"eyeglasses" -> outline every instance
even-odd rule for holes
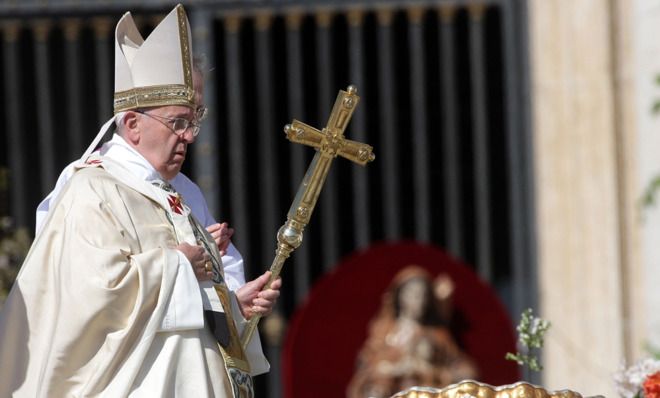
[[[196,109],[195,114],[196,112],[195,119],[198,123],[199,122],[203,121],[208,115],[208,108],[207,108],[203,106],[200,106]]]
[[[191,131],[194,138],[199,134],[201,126],[197,123],[193,121],[183,118],[168,118],[150,114],[145,111],[139,110],[134,110],[136,112],[154,119],[160,122],[164,125],[171,129],[175,134],[182,137],[189,128]],[[196,119],[201,120],[197,115],[200,115],[200,110],[202,118],[206,116],[206,108],[201,108],[196,111]],[[164,121],[168,123],[162,122]]]

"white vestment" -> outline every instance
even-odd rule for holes
[[[170,182],[191,209],[194,216],[206,227],[216,223],[208,208],[207,204],[200,189],[195,183],[182,173],[178,173]],[[245,283],[243,258],[234,245],[230,243],[226,253],[222,258],[226,283],[230,290],[236,290]],[[99,151],[101,155],[108,156],[129,167],[134,166],[139,170],[144,168],[143,162],[134,158],[135,151],[118,135],[114,134],[111,140],[103,144]],[[53,190],[38,205],[36,213],[36,233],[40,232],[50,207],[73,174],[75,165],[83,164],[82,160],[76,160],[68,165],[61,173]],[[146,179],[153,179],[157,176],[143,171],[140,175]]]
[[[205,326],[202,309],[205,296],[199,288],[192,294],[196,280],[187,259],[173,247],[183,241],[191,241],[191,232],[174,226],[171,206],[162,190],[145,181],[151,172],[138,158],[132,158],[138,165],[114,162],[111,157],[91,156],[88,166],[75,173],[50,205],[50,212],[29,253],[0,316],[0,396],[51,397],[67,396],[210,397],[233,396],[218,343]],[[269,370],[257,337],[251,342],[246,356],[252,375]],[[245,323],[234,297],[229,293],[230,299],[222,310],[237,322],[228,322],[234,336],[240,333]]]

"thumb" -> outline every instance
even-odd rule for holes
[[[266,271],[266,272],[257,278],[253,281],[258,289],[260,290],[267,284],[269,280],[271,275],[271,271]]]

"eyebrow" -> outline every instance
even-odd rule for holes
[[[167,114],[169,115],[164,117],[171,119],[180,118],[184,119],[193,118],[195,117],[195,111],[190,110],[192,111],[186,112],[179,112],[172,114]]]

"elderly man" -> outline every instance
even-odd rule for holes
[[[259,291],[269,279],[271,273],[267,272],[258,278],[246,284],[242,256],[231,242],[234,231],[227,223],[218,223],[211,214],[200,188],[184,174],[179,172],[174,178],[168,181],[181,196],[189,207],[192,213],[214,238],[221,255],[225,281],[230,290],[235,291],[243,312],[248,318],[253,313],[264,315],[270,314],[278,296],[281,280],[276,280],[269,290]],[[80,160],[68,165],[62,172],[53,191],[37,207],[35,231],[39,232],[43,226],[51,205],[55,200],[73,174]],[[204,82],[202,59],[193,59],[193,73],[194,101],[196,105],[195,123],[199,125],[206,115],[207,110],[203,102]],[[105,143],[99,148],[98,153],[105,155],[112,147],[125,145],[125,141],[116,135],[111,140]],[[115,116],[115,123],[120,125],[124,115],[124,111]]]
[[[252,397],[252,375],[269,370],[257,337],[243,351],[238,335],[252,311],[267,313],[276,299],[279,283],[265,295],[258,293],[268,278],[268,273],[241,288],[235,296],[226,285],[219,247],[169,181],[177,179],[188,149],[198,132],[198,104],[194,97],[190,34],[183,6],[177,6],[154,30],[144,42],[128,13],[116,25],[115,110],[117,133],[101,153],[86,153],[59,194],[51,198],[47,215],[0,316],[0,396],[58,397],[65,396]],[[212,229],[222,247],[221,228]],[[110,122],[101,129],[99,138],[104,134]]]

